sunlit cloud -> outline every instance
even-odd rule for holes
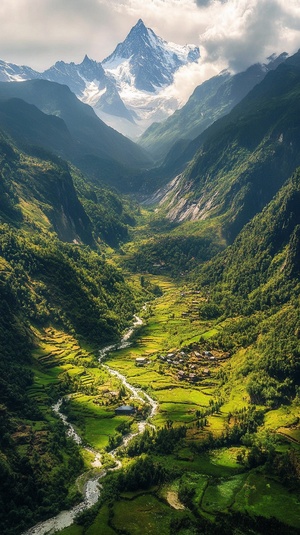
[[[214,21],[213,25],[208,26],[205,32],[200,35],[200,40],[207,53],[207,61],[213,62],[222,59],[226,60],[232,69],[238,71],[258,61],[264,61],[270,54],[286,51],[290,53],[296,51],[300,43],[300,6],[293,2],[286,4],[280,1],[274,0],[230,0],[225,4],[215,1],[210,6],[209,11]]]
[[[186,87],[190,87],[192,79],[197,80],[214,72],[221,66],[226,66],[235,71],[241,70],[258,61],[264,61],[267,56],[285,51],[292,53],[300,47],[300,0],[216,0],[135,0],[16,0],[1,0],[0,9],[1,30],[0,39],[0,59],[20,64],[26,64],[39,70],[47,68],[57,60],[80,62],[86,53],[92,58],[101,61],[113,51],[118,42],[122,41],[139,18],[143,19],[145,24],[166,40],[182,44],[190,43],[200,46],[201,56],[201,66],[192,66],[191,73],[186,71]],[[176,78],[182,82],[183,70]]]

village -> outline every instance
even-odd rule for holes
[[[149,368],[158,363],[159,364],[158,373],[171,375],[174,380],[174,385],[179,382],[184,382],[188,384],[197,384],[209,379],[210,383],[213,381],[223,362],[230,358],[230,354],[214,349],[209,350],[205,349],[199,344],[193,342],[190,346],[164,354],[160,354],[153,357],[135,357],[135,366],[143,368],[150,366]],[[135,415],[136,409],[130,405],[120,405],[115,410],[115,415]],[[116,400],[120,399],[119,392],[111,393]]]
[[[138,368],[145,368],[149,370],[149,375],[155,369],[156,373],[163,375],[168,375],[171,382],[174,388],[180,383],[184,386],[192,385],[199,386],[210,386],[218,382],[218,375],[224,363],[231,357],[230,353],[221,350],[215,347],[207,340],[200,337],[199,340],[178,348],[169,348],[168,351],[143,355],[137,355],[131,354],[131,362]],[[208,302],[207,296],[204,297],[200,291],[192,290],[180,291],[178,300],[180,321],[194,322],[199,321],[199,315],[200,307]],[[129,405],[122,405],[115,408],[115,415],[134,415],[135,409]],[[118,400],[122,399],[117,393],[109,392],[110,403],[114,404]],[[169,318],[170,321],[174,320],[174,313]],[[142,374],[147,373],[146,370]]]
[[[165,355],[161,354],[157,355],[155,360],[159,362],[159,372],[164,373],[168,369],[176,381],[185,381],[191,383],[196,383],[207,377],[212,377],[217,371],[221,362],[230,358],[230,354],[215,350],[205,350],[198,344],[195,343],[190,346],[173,352],[166,353]],[[137,367],[144,367],[153,362],[146,357],[139,357],[134,360]]]

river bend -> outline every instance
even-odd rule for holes
[[[41,522],[30,528],[21,535],[51,535],[73,524],[76,516],[80,513],[96,504],[100,496],[101,487],[98,481],[107,474],[107,470],[103,470],[100,473],[92,475],[86,482],[84,486],[83,493],[84,500],[68,511],[62,511],[56,516]],[[143,323],[139,316],[134,316],[134,321],[132,326],[123,336],[119,344],[111,345],[104,348],[99,351],[99,361],[109,372],[120,380],[126,389],[130,391],[133,397],[143,403],[148,402],[151,408],[149,417],[145,420],[139,422],[138,427],[138,432],[129,434],[124,437],[122,443],[114,450],[109,452],[115,460],[116,464],[114,470],[121,468],[122,464],[116,457],[119,449],[125,446],[136,436],[144,431],[146,426],[155,427],[148,422],[148,418],[153,417],[156,412],[159,404],[151,398],[148,394],[140,389],[133,386],[127,381],[126,377],[119,372],[110,368],[107,364],[102,364],[104,357],[111,352],[127,347],[131,344],[130,339],[135,329]],[[62,397],[52,408],[65,425],[67,435],[89,452],[95,455],[92,465],[95,469],[101,467],[101,454],[94,449],[90,447],[83,446],[81,438],[67,418],[61,411],[63,399]]]

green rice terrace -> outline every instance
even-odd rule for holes
[[[102,453],[102,468],[115,464],[108,452],[117,447],[123,468],[108,474],[102,482],[103,487],[98,504],[80,515],[75,524],[61,531],[62,535],[131,534],[163,535],[171,533],[186,535],[201,533],[300,533],[300,494],[299,490],[300,450],[299,405],[295,403],[275,408],[251,403],[246,381],[238,371],[243,365],[246,351],[242,348],[233,354],[220,348],[216,341],[230,320],[202,320],[198,312],[205,299],[200,292],[187,285],[181,286],[165,276],[147,275],[147,280],[161,291],[161,295],[147,302],[140,313],[143,323],[134,333],[129,347],[109,352],[105,357],[104,364],[124,375],[132,386],[139,388],[158,402],[158,409],[145,431],[133,437],[125,447],[119,446],[128,432],[136,433],[139,420],[147,415],[147,403],[137,401],[117,377],[98,361],[96,352],[79,345],[71,336],[51,328],[39,333],[40,345],[34,352],[36,366],[33,384],[30,388],[30,395],[41,409],[52,419],[45,399],[51,386],[73,394],[64,403],[63,410],[85,443]],[[117,407],[130,405],[135,409],[134,415],[116,414]],[[91,470],[94,456],[82,450],[86,470]],[[133,286],[137,286],[139,275],[131,277]]]

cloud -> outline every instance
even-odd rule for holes
[[[213,0],[196,0],[196,4],[200,7],[205,6],[207,6],[212,3],[210,2]]]
[[[86,53],[92,58],[100,61],[112,52],[117,44],[125,38],[131,28],[140,18],[159,35],[165,39],[180,44],[192,43],[200,46],[201,56],[201,67],[197,69],[193,66],[193,77],[190,73],[186,79],[189,86],[191,79],[202,79],[203,73],[215,72],[219,65],[226,65],[236,72],[258,61],[262,61],[273,52],[279,53],[285,50],[291,53],[300,47],[300,0],[215,0],[146,0],[56,0],[1,0],[0,7],[1,32],[0,37],[0,59],[26,65],[42,70],[59,60],[80,62]]]
[[[300,46],[300,5],[299,0],[292,0],[288,3],[284,0],[196,0],[193,5],[186,1],[184,6],[185,14],[181,12],[181,8],[175,0],[171,9],[178,15],[173,18],[173,24],[178,24],[178,31],[181,26],[187,26],[189,30],[190,41],[200,45],[201,59],[199,63],[180,69],[175,76],[174,84],[168,91],[183,104],[195,87],[210,77],[215,75],[225,68],[229,69],[233,72],[240,72],[258,61],[263,62],[273,53],[279,54],[284,51],[294,53]],[[170,25],[167,20],[165,24],[166,31]],[[185,12],[189,6],[189,15]],[[186,25],[183,21],[189,21]]]
[[[207,28],[200,36],[200,41],[205,50],[206,61],[211,62],[227,60],[229,67],[235,71],[239,71],[258,61],[264,61],[266,57],[275,52],[279,53],[284,51],[293,52],[298,48],[300,41],[300,7],[297,1],[287,3],[279,0],[230,0],[224,5],[217,1],[213,2],[208,11],[215,24],[208,24]]]
[[[34,0],[1,0],[0,13],[1,26],[0,45],[0,58],[8,61],[28,64],[33,67],[43,69],[49,66],[58,59],[62,59],[66,61],[81,61],[86,53],[100,60],[111,51],[112,41],[118,40],[118,29],[115,14],[109,7],[98,0],[44,0],[40,1]]]
[[[196,87],[208,79],[219,74],[227,66],[225,62],[206,63],[204,60],[198,63],[193,63],[187,66],[181,67],[174,76],[174,83],[163,91],[162,96],[170,99],[175,98],[181,108],[184,105],[193,92]]]
[[[213,4],[214,0],[195,0],[197,5],[200,7],[206,6],[204,7],[206,7],[212,4]],[[220,0],[221,3],[225,3],[229,0]]]
[[[138,18],[143,18],[144,22],[166,40],[174,41],[179,44],[192,43],[199,45],[203,58],[208,63],[216,64],[225,62],[232,71],[239,71],[258,61],[263,61],[273,53],[280,53],[284,51],[291,53],[295,52],[300,46],[300,0],[239,0],[150,0],[146,2],[142,0],[109,0],[109,4],[116,13],[120,14],[126,23],[130,20],[134,24]]]
[[[118,0],[107,0],[112,8],[122,16],[123,20],[128,20],[128,16],[134,25],[139,18],[142,18],[146,26],[150,27],[160,36],[166,40],[175,42],[179,44],[185,44],[187,43],[198,44],[200,15],[194,0],[148,0],[146,3],[145,0],[128,0],[119,2]]]

